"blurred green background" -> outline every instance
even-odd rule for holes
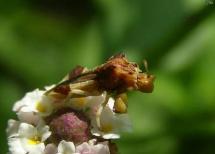
[[[92,68],[102,63],[109,57],[115,53],[124,52],[130,60],[137,62],[143,67],[141,63],[144,58],[148,60],[150,72],[156,75],[155,89],[152,94],[145,94],[134,92],[129,94],[129,112],[133,125],[133,133],[124,133],[118,142],[120,154],[215,154],[215,148],[215,24],[214,0],[164,0],[160,1],[150,0],[79,0],[75,1],[69,0],[29,0],[0,1],[0,115],[1,119],[0,132],[0,153],[4,154],[8,151],[5,130],[8,119],[15,118],[15,114],[11,111],[14,102],[22,97],[28,91],[58,82],[65,74],[78,64]]]

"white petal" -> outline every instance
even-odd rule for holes
[[[29,124],[25,123],[21,123],[19,127],[19,128],[18,132],[21,137],[30,138],[35,137],[33,136],[37,136],[37,129],[33,126]]]
[[[114,101],[115,102],[113,98],[109,98],[107,105],[113,112],[114,105]]]
[[[21,107],[19,111],[20,112],[37,112],[36,107],[35,109],[35,104],[37,103],[32,102],[32,104],[26,105]]]
[[[114,118],[115,115],[113,114],[115,114],[110,108],[106,106],[107,107],[104,107],[100,116],[100,122],[102,126],[102,124],[113,123],[115,119],[114,120],[115,116]]]
[[[115,127],[115,113],[107,106],[106,105],[103,109],[99,118],[100,122],[100,126],[97,126],[93,125],[93,129],[91,131],[92,134],[96,136],[101,136],[106,139],[115,139],[120,138],[119,132],[118,131]]]
[[[26,154],[26,152],[21,145],[20,140],[16,138],[9,138],[8,140],[9,150],[11,154]]]
[[[132,130],[132,125],[130,120],[128,114],[118,114],[117,113],[115,122],[114,126],[115,125],[114,127],[118,129],[119,131],[126,132],[131,132]]]
[[[37,154],[35,153],[39,154],[43,154],[45,148],[45,144],[43,143],[38,143],[34,142],[36,143],[31,143],[31,141],[27,138],[18,138],[20,141],[22,148],[27,152],[29,152],[29,154]]]
[[[46,96],[42,96],[41,100],[39,103],[38,101],[35,107],[37,111],[42,116],[47,116],[51,114],[54,108],[53,105],[53,100],[50,98]],[[40,105],[40,108],[38,108],[38,105]],[[43,110],[40,110],[41,109]]]
[[[94,146],[95,151],[96,153],[94,154],[110,154],[109,148],[107,142],[103,142],[105,143],[101,143]]]
[[[74,154],[75,152],[75,144],[74,146],[73,142],[67,142],[63,140],[59,143],[58,148],[58,154]]]
[[[131,122],[127,113],[123,114],[117,114],[112,111],[107,105],[103,110],[100,117],[100,121],[101,125],[105,125],[109,124],[113,126],[113,130],[117,132],[124,131],[131,131],[132,129],[132,127]]]
[[[93,128],[92,130],[91,128],[91,132],[94,136],[98,136],[98,137],[102,136],[102,138],[107,139],[119,139],[120,138],[120,134],[112,132],[108,133],[103,132],[98,129]]]
[[[29,145],[27,149],[26,149],[29,153],[30,154],[44,154],[45,147],[44,143],[41,143],[36,145],[30,146]]]
[[[20,123],[21,122],[11,119],[8,121],[8,126],[6,130],[8,138],[9,137],[17,136],[18,134],[18,130]]]
[[[90,101],[89,101],[88,105],[88,109],[89,109],[87,113],[88,117],[93,121],[96,121],[96,119],[101,112],[101,109],[103,109],[102,103],[103,104],[105,100],[106,94],[102,94],[102,95],[96,98],[97,97],[92,97],[94,98]]]
[[[107,142],[100,143],[95,145],[91,143],[83,142],[85,143],[81,143],[83,144],[77,146],[76,148],[76,152],[80,153],[81,154],[110,154],[108,144],[107,146]]]
[[[42,95],[43,95],[44,91],[41,91],[37,89],[31,92],[28,92],[23,98],[15,103],[13,107],[13,111],[18,112],[19,110],[25,106],[32,106],[32,104],[33,104],[40,100]]]
[[[38,132],[39,130],[39,134],[41,134],[41,141],[43,142],[51,135],[51,131],[49,131],[49,126],[47,125],[41,128],[39,128]]]
[[[37,125],[40,119],[40,118],[36,113],[32,112],[23,112],[19,111],[17,114],[18,117],[21,122],[29,123],[30,124]]]
[[[99,106],[103,103],[104,103],[106,96],[107,95],[105,91],[104,93],[103,93],[99,96],[89,96],[88,99],[87,106],[91,108],[91,109],[98,108],[99,108]]]
[[[94,154],[95,153],[91,147],[88,143],[85,142],[83,143],[82,144],[77,146],[76,148],[76,152],[80,153],[81,154]]]
[[[45,149],[44,152],[46,154],[56,154],[57,152],[57,147],[53,144],[48,144]]]
[[[120,135],[118,134],[110,133],[106,133],[108,134],[104,134],[103,137],[105,139],[119,139],[120,137]]]

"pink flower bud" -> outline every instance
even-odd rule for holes
[[[59,141],[62,140],[70,141],[76,144],[79,144],[88,141],[90,138],[90,126],[89,122],[85,116],[80,113],[78,113],[71,111],[73,112],[68,112],[60,115],[51,120],[50,124],[49,124],[53,134],[52,134],[55,139]]]

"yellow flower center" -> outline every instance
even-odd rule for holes
[[[37,136],[34,137],[29,139],[28,140],[28,144],[31,145],[35,145],[41,143],[40,140],[41,139]]]
[[[78,98],[77,101],[76,105],[79,107],[84,107],[86,103],[86,101],[84,97],[80,97],[82,98]]]
[[[40,112],[45,113],[47,111],[44,105],[40,102],[39,101],[36,105],[36,109]]]
[[[113,126],[110,124],[104,124],[102,125],[101,126],[101,131],[105,132],[106,133],[111,132],[113,130]]]

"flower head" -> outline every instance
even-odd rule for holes
[[[8,135],[8,139],[9,149],[12,154],[24,154],[28,153],[33,154],[43,154],[45,148],[45,144],[44,142],[48,139],[51,134],[51,133],[49,130],[49,126],[45,125],[39,125],[36,127],[35,127],[32,125],[26,123],[22,123],[14,120],[10,120],[8,124],[9,125],[7,131]]]
[[[15,103],[13,107],[13,112],[14,110],[17,114],[19,119],[24,122],[32,124],[37,124],[40,119],[39,115],[40,116],[45,116],[50,115],[53,109],[53,103],[51,99],[50,98],[43,95],[45,91],[42,91],[37,89],[33,91],[28,93],[20,100]]]
[[[62,97],[64,100],[52,98],[52,95],[45,95],[46,91],[42,91],[37,89],[34,91],[26,94],[24,98],[14,104],[13,110],[18,114],[19,121],[9,120],[7,129],[8,137],[9,150],[11,154],[68,154],[110,154],[109,143],[109,139],[115,139],[120,137],[120,132],[126,130],[130,130],[130,124],[127,113],[123,114],[118,114],[114,112],[114,105],[115,99],[108,96],[106,90],[99,95],[95,96],[69,97]],[[98,137],[100,141],[104,142],[97,142]]]

